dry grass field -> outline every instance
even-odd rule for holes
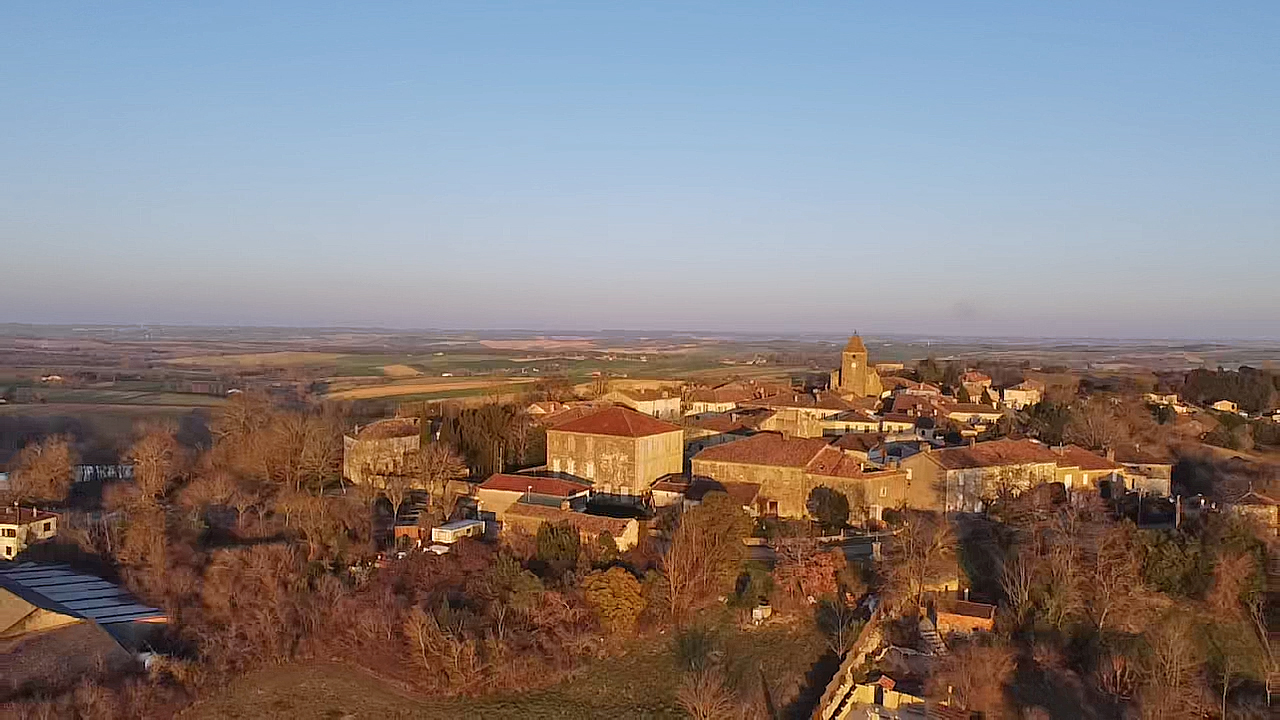
[[[393,378],[408,378],[422,376],[422,372],[414,368],[404,364],[393,364],[380,367],[385,376]]]
[[[681,672],[668,638],[636,640],[630,652],[591,664],[578,676],[546,688],[519,692],[497,692],[475,698],[446,698],[417,696],[357,668],[330,663],[300,663],[264,669],[240,678],[219,693],[180,714],[184,720],[208,720],[230,718],[362,719],[367,718],[483,718],[493,720],[671,719],[689,717],[677,704],[675,694]],[[768,678],[773,697],[783,718],[807,717],[802,704],[794,702],[801,687],[810,683],[807,675],[826,647],[820,636],[801,629],[781,626],[750,631],[726,633],[724,650],[732,665],[730,674],[753,679],[761,672]]]

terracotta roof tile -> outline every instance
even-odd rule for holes
[[[884,442],[885,435],[880,433],[848,433],[841,436],[831,444],[843,450],[847,450],[861,452],[865,453]]]
[[[591,487],[590,483],[572,481],[567,479],[541,476],[498,473],[491,476],[479,485],[479,489],[521,492],[530,492],[547,496],[567,498],[589,491]]]
[[[13,525],[20,525],[58,518],[58,514],[30,508],[14,507],[1,507],[0,512],[0,524]]]
[[[582,531],[596,536],[602,531],[607,531],[615,537],[620,537],[625,531],[630,520],[590,514],[545,506],[521,503],[517,502],[506,510],[506,516],[516,515],[521,517],[553,523],[567,522]]]
[[[643,437],[672,432],[682,432],[681,427],[623,407],[610,407],[565,423],[558,423],[551,427],[551,431],[627,437]]]
[[[1031,440],[1014,440],[1002,439],[979,443],[969,446],[946,448],[934,453],[937,459],[946,469],[967,469],[1039,463],[1057,463],[1059,456],[1045,445]]]
[[[804,467],[827,445],[826,439],[818,438],[786,438],[776,433],[761,433],[747,438],[718,445],[703,450],[694,457],[694,461],[704,461],[773,466]]]
[[[1058,466],[1069,467],[1077,467],[1083,470],[1093,470],[1097,471],[1106,470],[1112,471],[1124,469],[1121,465],[1097,454],[1075,445],[1068,445],[1061,448],[1055,448],[1055,452],[1059,454]]]

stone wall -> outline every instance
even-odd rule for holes
[[[358,440],[350,436],[344,436],[343,477],[356,484],[377,484],[382,477],[404,473],[404,456],[418,451],[420,444],[420,435],[369,440]]]

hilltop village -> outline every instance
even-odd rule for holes
[[[265,667],[334,657],[425,697],[474,698],[498,690],[529,693],[640,647],[669,664],[639,714],[694,718],[1260,717],[1278,700],[1275,594],[1280,567],[1280,491],[1270,448],[1278,447],[1280,377],[1254,369],[1193,371],[1145,389],[1049,367],[936,360],[878,365],[855,334],[828,375],[804,378],[731,377],[712,383],[600,377],[587,385],[541,382],[516,402],[403,404],[397,415],[354,422],[333,406],[286,405],[254,392],[236,393],[210,422],[210,443],[192,449],[170,427],[146,426],[116,464],[83,464],[66,437],[51,436],[27,445],[0,482],[9,504],[0,515],[0,634],[9,663],[2,690],[14,713],[75,712],[75,702],[110,702],[120,716],[148,716],[212,702],[210,692]],[[561,709],[568,716],[597,716],[605,705]]]

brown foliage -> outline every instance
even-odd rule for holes
[[[714,492],[706,495],[700,505],[691,508],[678,517],[664,560],[664,565],[671,616],[678,622],[685,620],[691,612],[716,600],[719,596],[727,594],[744,553],[742,538],[749,534],[749,519],[743,510],[724,493]]]
[[[892,596],[902,603],[918,605],[927,586],[956,574],[956,541],[947,519],[927,513],[904,512],[902,525],[892,540],[883,568],[887,581],[887,588]]]
[[[29,444],[18,454],[15,471],[11,475],[8,501],[34,502],[38,501],[59,502],[66,498],[72,482],[74,469],[78,459],[67,436],[56,435],[47,437],[38,443]]]
[[[1016,659],[1012,648],[998,644],[986,645],[977,643],[967,643],[954,648],[943,660],[931,683],[931,694],[938,699],[949,699],[956,706],[966,710],[984,713],[987,717],[1004,717],[1007,713],[1007,702],[1005,698],[1005,688],[1011,680],[1016,666]]]

